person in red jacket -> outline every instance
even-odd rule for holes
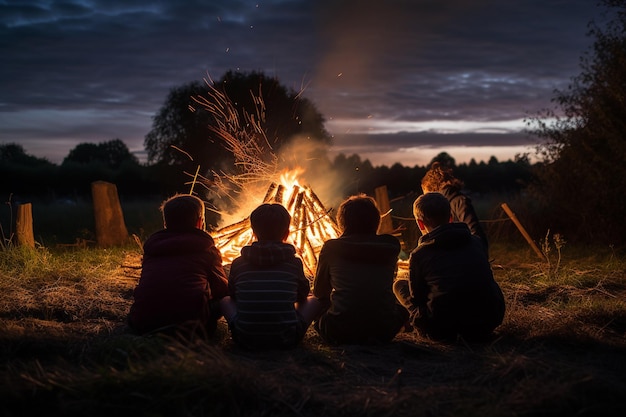
[[[170,330],[183,325],[193,328],[199,325],[210,335],[214,333],[218,318],[222,316],[219,307],[219,300],[228,294],[228,283],[222,264],[221,254],[214,244],[214,240],[205,230],[205,208],[202,200],[192,195],[175,195],[164,202],[161,207],[165,228],[153,234],[145,241],[141,276],[133,294],[134,300],[128,316],[128,322],[131,329],[140,334],[162,330]]]

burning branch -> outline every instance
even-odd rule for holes
[[[336,224],[313,191],[308,187],[293,184],[290,189],[282,184],[271,183],[266,193],[263,202],[268,203],[279,203],[286,207],[292,216],[292,220],[289,241],[293,244],[305,267],[305,271],[310,277],[314,275],[320,250],[326,240],[338,237],[340,232]],[[252,242],[252,233],[248,217],[236,223],[219,229],[213,235],[216,245],[220,249],[225,263],[230,263],[239,254],[242,247],[248,245]]]

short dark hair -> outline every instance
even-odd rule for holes
[[[253,231],[259,241],[282,241],[288,233],[291,221],[291,217],[288,211],[283,205],[276,203],[264,203],[253,210],[250,216],[250,222]]]
[[[359,194],[348,198],[340,204],[336,217],[338,224],[344,235],[355,234],[359,233],[376,234],[380,223],[380,215],[378,207],[375,200],[371,197],[364,194]]]
[[[438,192],[431,192],[419,196],[415,201],[413,207],[414,218],[421,220],[429,227],[433,228],[450,222],[451,209],[448,199],[442,194]]]
[[[204,218],[204,212],[205,208],[204,203],[201,199],[193,195],[181,194],[176,194],[163,202],[160,208],[163,214],[164,226],[169,229],[184,229],[195,228],[199,219]]]

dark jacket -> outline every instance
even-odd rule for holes
[[[313,293],[328,309],[316,324],[316,328],[322,337],[332,343],[355,343],[386,342],[394,337],[408,317],[408,312],[398,304],[392,289],[400,248],[399,240],[390,235],[359,235],[346,236],[326,241],[320,253],[314,283]]]
[[[241,255],[232,262],[229,277],[229,291],[236,304],[237,314],[230,324],[233,340],[248,348],[270,348],[293,347],[301,340],[306,330],[296,312],[294,303],[306,301],[310,291],[310,282],[304,275],[302,260],[296,257],[294,246],[283,242],[259,241],[242,248]]]
[[[471,200],[467,195],[452,187],[446,187],[440,191],[448,200],[450,204],[452,217],[454,222],[466,223],[472,235],[478,236],[481,240],[486,250],[488,250],[488,242],[486,234],[480,223],[479,219],[472,204]]]
[[[486,336],[502,322],[505,309],[503,294],[495,280],[484,248],[478,237],[473,236],[465,223],[448,223],[420,237],[417,248],[410,255],[410,278],[411,302],[417,309],[417,313],[413,317],[414,325],[437,337],[453,337],[458,333],[468,338]]]
[[[145,243],[140,280],[134,291],[134,301],[129,314],[129,323],[139,334],[167,326],[198,320],[205,324],[218,318],[210,316],[209,301],[221,299],[228,294],[227,281],[222,264],[221,255],[212,238],[207,232],[195,228],[182,231],[176,231],[165,229],[152,234]]]

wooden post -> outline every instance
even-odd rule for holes
[[[377,203],[380,213],[384,216],[381,219],[381,223],[378,230],[378,234],[391,233],[393,230],[393,225],[392,220],[390,214],[390,204],[386,185],[375,188],[375,199]]]
[[[16,227],[16,236],[18,245],[34,248],[35,244],[33,230],[32,207],[32,203],[20,204],[17,208]]]
[[[509,207],[506,203],[502,203],[501,206],[506,213],[513,222],[524,237],[531,247],[540,258],[545,261],[546,259],[545,255],[544,255],[531,238],[525,229],[519,221],[513,211]]]
[[[92,183],[92,194],[95,218],[96,238],[98,246],[105,247],[124,245],[129,242],[129,235],[125,224],[116,186],[117,185],[103,181],[97,181]]]

